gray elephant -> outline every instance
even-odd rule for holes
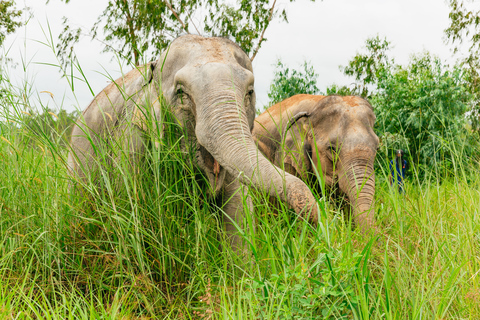
[[[352,209],[354,223],[365,231],[374,229],[374,208],[373,204],[375,189],[374,161],[379,140],[373,130],[374,123],[376,118],[372,106],[364,99],[354,96],[326,96],[301,94],[291,97],[271,107],[256,118],[253,134],[259,149],[273,163],[305,181],[323,176],[325,185],[330,188],[336,188],[339,193],[347,196],[348,201]]]
[[[255,102],[254,79],[251,61],[239,46],[226,38],[208,38],[192,35],[185,35],[174,40],[166,51],[157,61],[133,70],[104,89],[85,110],[73,130],[68,164],[72,174],[84,181],[96,173],[102,162],[98,157],[98,150],[109,144],[121,145],[123,151],[132,154],[132,162],[139,161],[145,150],[145,133],[150,125],[161,127],[158,122],[161,117],[161,95],[172,108],[173,113],[196,149],[196,163],[208,178],[214,194],[224,199],[225,227],[230,236],[232,246],[237,250],[242,246],[240,238],[236,233],[235,223],[242,227],[243,215],[251,209],[243,207],[241,188],[252,186],[284,201],[302,217],[316,224],[318,214],[315,199],[305,183],[296,177],[279,170],[258,152],[251,134],[255,116]],[[251,207],[251,201],[247,198],[246,205]]]

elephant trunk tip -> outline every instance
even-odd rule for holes
[[[305,212],[302,216],[302,217],[313,225],[316,226],[318,225],[318,218],[319,214],[318,207],[314,198],[313,197],[313,201],[309,201],[305,207]]]
[[[357,226],[361,231],[362,233],[366,235],[370,234],[375,235],[375,236],[380,234],[379,230],[376,225],[374,217],[374,210],[373,206],[365,210],[360,210],[356,212],[354,210],[354,221]]]
[[[318,207],[315,198],[311,192],[305,184],[299,180],[298,183],[296,180],[287,190],[287,202],[295,211],[301,218],[309,222],[315,226],[318,224]]]

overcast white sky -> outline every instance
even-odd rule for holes
[[[253,63],[257,96],[257,108],[269,103],[267,94],[273,75],[275,61],[279,57],[288,67],[298,68],[304,60],[310,61],[318,75],[318,87],[323,90],[332,83],[342,84],[350,84],[353,80],[344,77],[339,70],[339,65],[345,65],[357,52],[362,50],[366,38],[379,34],[393,43],[394,48],[391,54],[398,63],[405,64],[411,54],[427,50],[438,55],[442,59],[453,63],[450,47],[445,45],[443,31],[448,25],[448,6],[444,0],[328,0],[312,2],[308,0],[298,0],[294,3],[282,0],[280,6],[285,7],[288,13],[289,23],[275,21],[265,33],[268,41],[264,43]],[[73,0],[67,5],[59,0],[51,0],[47,6],[44,0],[17,0],[17,7],[29,6],[34,16],[25,27],[7,38],[9,56],[19,63],[19,67],[12,71],[16,83],[20,84],[26,79],[32,85],[32,93],[41,97],[42,101],[52,107],[62,106],[68,110],[75,108],[84,109],[93,97],[87,85],[80,81],[74,81],[74,94],[55,67],[45,65],[45,63],[58,64],[51,48],[43,43],[49,42],[49,25],[54,43],[62,29],[61,22],[63,16],[67,16],[75,26],[91,27],[106,5],[108,0]],[[116,78],[121,74],[118,62],[112,59],[112,53],[101,53],[102,45],[84,38],[76,48],[76,52],[84,72],[93,91],[97,94],[110,80],[104,75],[108,73]],[[21,60],[28,61],[27,73],[23,71]],[[48,91],[54,94],[54,101],[46,94],[39,91]]]

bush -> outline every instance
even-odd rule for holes
[[[384,74],[378,81],[378,91],[372,96],[371,101],[374,106],[377,117],[376,130],[382,141],[381,154],[387,158],[394,149],[403,148],[409,150],[411,159],[418,165],[422,165],[427,167],[442,166],[450,167],[449,160],[452,152],[459,152],[455,147],[461,148],[467,160],[475,153],[473,146],[473,137],[468,130],[466,114],[472,96],[468,93],[464,82],[462,70],[456,66],[452,68],[442,63],[439,58],[427,53],[412,56],[409,65],[405,67],[397,65]]]

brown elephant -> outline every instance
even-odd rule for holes
[[[376,118],[372,107],[367,100],[354,96],[326,96],[301,94],[289,98],[271,107],[256,118],[253,134],[259,149],[269,160],[286,171],[306,181],[313,178],[321,177],[328,188],[336,188],[339,193],[347,196],[348,201],[352,209],[355,224],[361,227],[365,232],[374,226],[374,208],[373,204],[375,188],[374,161],[379,140],[373,129]]]
[[[238,45],[225,38],[209,38],[193,35],[186,35],[175,39],[157,61],[135,69],[106,87],[85,110],[73,129],[68,163],[71,173],[86,181],[97,172],[103,162],[98,159],[98,150],[107,145],[118,144],[123,151],[132,155],[132,162],[138,162],[145,150],[145,136],[148,126],[161,127],[161,95],[172,108],[174,115],[196,149],[196,164],[207,176],[214,194],[223,199],[223,209],[226,213],[225,228],[230,233],[232,245],[237,248],[242,245],[234,224],[242,225],[244,212],[252,209],[243,207],[241,188],[252,186],[284,201],[300,215],[313,222],[317,222],[317,208],[314,197],[306,185],[295,176],[281,172],[258,152],[251,134],[253,128],[255,113],[254,77],[250,59]],[[252,203],[248,198],[245,202],[250,208]]]

